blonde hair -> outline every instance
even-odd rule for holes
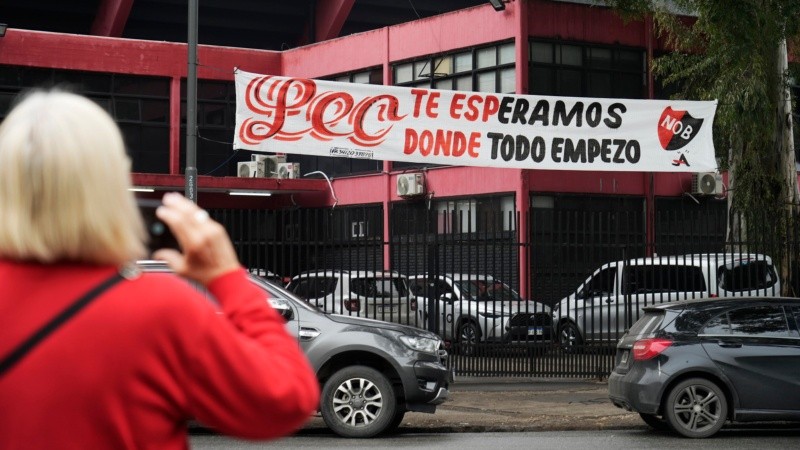
[[[133,195],[130,191],[130,163],[125,151],[121,133],[111,117],[95,103],[78,95],[57,91],[37,91],[26,96],[8,115],[0,126],[0,258],[47,263],[66,261],[118,265],[146,255],[145,246],[146,232]]]

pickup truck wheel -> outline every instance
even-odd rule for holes
[[[372,437],[386,430],[396,417],[396,411],[398,407],[395,393],[387,377],[374,369],[364,366],[350,366],[342,369],[332,375],[325,384],[322,391],[321,414],[328,427],[338,435],[351,438],[365,438]]]
[[[405,416],[406,411],[404,410],[398,409],[396,412],[394,417],[391,422],[384,431],[383,434],[390,434],[395,433],[402,423]]]

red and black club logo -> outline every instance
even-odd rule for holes
[[[687,111],[675,110],[668,106],[662,113],[658,127],[658,136],[663,149],[670,151],[678,150],[684,147],[698,134],[704,120],[692,117]]]

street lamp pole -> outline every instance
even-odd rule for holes
[[[197,48],[198,26],[198,0],[188,0],[188,62],[187,85],[187,109],[185,187],[185,197],[197,204],[197,179],[196,156],[197,132]]]

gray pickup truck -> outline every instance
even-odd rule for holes
[[[287,330],[296,337],[317,374],[321,389],[320,413],[327,426],[338,435],[354,438],[366,438],[394,431],[399,427],[407,411],[431,413],[448,397],[448,386],[453,377],[447,368],[447,356],[441,338],[429,332],[408,326],[363,318],[325,313],[301,300],[283,288],[252,274],[251,281],[265,291],[265,299],[285,317]],[[169,268],[162,262],[143,261],[138,264],[145,272],[169,272]]]

